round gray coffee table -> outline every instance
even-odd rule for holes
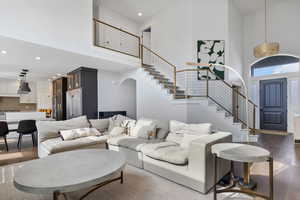
[[[214,156],[215,170],[214,195],[214,200],[218,199],[217,198],[217,193],[232,192],[248,194],[248,195],[255,196],[270,200],[273,200],[273,160],[271,156],[270,157],[270,152],[263,148],[251,145],[235,143],[220,143],[212,146],[211,152]],[[231,173],[234,178],[233,171],[233,162],[242,162],[244,165],[244,179],[240,185],[239,183],[240,189],[233,189],[236,185],[237,181],[232,181],[231,185],[225,189],[217,190],[217,180],[218,175],[217,174],[218,162],[217,162],[219,158],[231,161]],[[265,161],[269,162],[269,196],[264,195],[251,190],[251,187],[248,186],[251,185],[250,174],[250,164],[256,162],[265,162]]]
[[[92,192],[101,187],[114,181],[120,180],[123,184],[123,170],[126,164],[125,157],[121,153],[113,151],[98,149],[91,149],[89,150],[78,150],[55,154],[48,157],[27,162],[25,165],[16,171],[14,179],[14,184],[17,189],[25,192],[37,194],[53,194],[53,199],[57,200],[60,195],[63,195],[66,199],[66,193],[76,191],[83,189],[92,188],[79,199],[83,199]]]

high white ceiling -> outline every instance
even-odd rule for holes
[[[65,74],[81,66],[96,68],[102,70],[120,72],[129,70],[133,68],[133,66],[122,65],[108,61],[98,58],[86,56],[53,48],[48,47],[35,44],[13,39],[0,36],[0,74],[0,78],[17,79],[21,69],[29,69],[30,71],[27,79],[36,80],[46,80],[58,74]],[[39,61],[34,58],[37,56],[41,58]],[[5,54],[1,53],[4,49],[7,53]]]
[[[101,5],[110,9],[140,24],[148,20],[149,19],[161,10],[168,6],[172,4],[175,0],[97,0]],[[139,11],[143,14],[142,16],[138,16]]]

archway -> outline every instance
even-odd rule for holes
[[[283,54],[279,54],[259,59],[252,64],[251,63],[250,74],[250,87],[252,99],[258,104],[260,109],[257,115],[257,128],[269,130],[276,130],[288,132],[294,132],[293,127],[293,118],[295,114],[300,112],[300,106],[297,104],[300,97],[300,60],[298,56]]]
[[[119,85],[120,87],[120,91],[122,91],[122,99],[120,99],[122,106],[123,110],[126,110],[127,112],[127,116],[133,119],[136,119],[136,113],[137,103],[136,98],[137,100],[136,93],[136,81],[135,79],[127,78],[129,79],[122,80]]]

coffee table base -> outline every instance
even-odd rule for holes
[[[214,200],[217,200],[217,194],[224,193],[240,193],[252,196],[253,197],[260,197],[266,200],[273,200],[273,158],[271,157],[267,160],[269,163],[269,196],[256,192],[248,188],[246,188],[242,186],[238,189],[236,189],[236,186],[239,186],[238,181],[234,180],[233,165],[233,161],[231,161],[231,177],[232,177],[231,181],[231,185],[223,189],[217,189],[217,177],[218,159],[219,159],[215,153],[214,156],[214,162],[215,166],[214,179]],[[250,183],[251,183],[250,179],[246,178],[249,174],[244,174],[244,180],[247,180],[249,184]]]
[[[80,196],[79,200],[82,200],[87,197],[87,196],[95,191],[100,188],[108,184],[113,182],[121,180],[120,181],[120,182],[122,185],[124,180],[123,175],[123,171],[121,171],[121,173],[120,177],[118,177],[114,179],[108,180],[106,181],[101,183],[94,186],[85,194],[81,197]],[[62,196],[63,196],[65,200],[68,200],[66,193],[62,193],[58,191],[55,191],[53,194],[53,200],[59,200],[59,197]]]

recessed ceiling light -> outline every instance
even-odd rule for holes
[[[138,14],[138,16],[142,16],[143,15],[140,11]]]
[[[0,52],[3,54],[7,54],[7,51],[3,50]]]
[[[63,75],[58,73],[57,76],[61,76]]]
[[[35,57],[36,60],[40,60],[41,58],[42,57],[37,57],[39,56]]]

